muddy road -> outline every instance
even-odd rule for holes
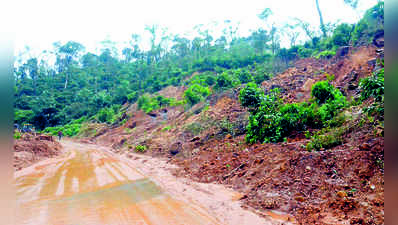
[[[168,170],[170,166],[165,161],[144,156],[136,155],[131,159],[114,154],[104,147],[67,141],[61,141],[65,151],[60,156],[42,161],[15,173],[15,183],[17,194],[16,224],[58,224],[77,224],[81,225],[92,224],[98,225],[105,224],[191,224],[279,224],[279,222],[261,218],[252,212],[242,209],[238,200],[239,194],[220,186],[212,184],[201,184],[178,178],[172,176]]]

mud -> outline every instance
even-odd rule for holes
[[[206,185],[223,184],[236,192],[233,197],[245,207],[258,215],[268,218],[279,218],[283,221],[301,224],[384,224],[384,145],[383,128],[378,128],[377,122],[363,124],[359,121],[364,114],[362,109],[372,104],[370,100],[357,107],[353,107],[345,113],[353,118],[349,124],[343,124],[348,128],[343,135],[343,144],[330,149],[317,152],[307,152],[303,146],[309,141],[303,133],[296,133],[287,139],[287,143],[246,145],[244,137],[248,114],[240,105],[238,98],[239,89],[212,94],[207,100],[207,104],[200,103],[187,110],[180,107],[166,107],[166,117],[159,111],[153,112],[154,117],[135,110],[131,111],[132,118],[121,127],[111,129],[90,141],[113,147],[112,152],[134,157],[134,148],[137,144],[148,146],[145,155],[140,157],[154,156],[167,159],[173,164],[178,165],[173,171],[173,175],[193,179]],[[349,99],[359,97],[358,85],[361,78],[371,76],[378,50],[373,46],[364,46],[357,48],[348,48],[346,54],[339,54],[329,60],[309,58],[296,61],[293,66],[282,73],[262,83],[264,91],[277,87],[281,89],[284,102],[297,102],[309,100],[311,96],[311,87],[315,82],[328,79],[328,75],[334,75],[332,82]],[[167,91],[170,97],[180,98],[183,88],[176,88],[174,97],[171,90]],[[131,128],[127,133],[125,127]]]
[[[16,224],[159,224],[281,224],[276,220],[266,220],[249,211],[242,209],[236,198],[237,193],[231,190],[226,189],[219,185],[211,185],[195,183],[186,179],[173,177],[169,171],[174,166],[168,165],[166,161],[143,156],[127,155],[133,159],[112,153],[108,148],[98,146],[67,141],[61,141],[64,148],[64,154],[37,163],[15,173],[15,183],[17,190],[17,201]]]
[[[14,140],[14,147],[13,145],[14,153],[14,160],[13,165],[15,170],[20,170],[29,166],[41,160],[47,159],[59,155],[62,151],[62,146],[53,137],[49,136],[41,135],[37,136],[31,135],[27,133],[22,135],[21,139]]]

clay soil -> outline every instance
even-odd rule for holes
[[[36,136],[26,133],[28,134],[23,134],[22,138],[14,141],[14,163],[13,165],[15,170],[20,170],[29,166],[39,161],[59,155],[61,153],[62,147],[59,142],[56,141],[53,137],[44,135]]]
[[[208,108],[204,110],[204,104],[198,104],[188,110],[178,107],[162,109],[148,115],[135,110],[126,124],[120,127],[113,128],[94,138],[85,139],[85,141],[105,145],[112,146],[115,152],[123,154],[134,151],[134,147],[138,144],[148,146],[145,154],[168,159],[172,163],[180,166],[173,171],[173,175],[185,177],[201,182],[222,184],[232,188],[240,194],[239,198],[244,207],[253,210],[260,215],[278,217],[287,222],[294,222],[298,224],[384,224],[384,144],[383,129],[370,122],[361,124],[355,119],[344,123],[347,128],[343,134],[343,144],[332,148],[315,152],[308,152],[304,147],[309,141],[302,132],[294,134],[285,143],[247,145],[244,140],[248,114],[240,105],[238,98],[239,89],[210,96]],[[285,102],[300,102],[310,99],[311,87],[315,82],[326,79],[328,74],[334,74],[333,84],[340,89],[348,99],[357,98],[359,94],[358,84],[360,79],[371,75],[374,69],[377,55],[374,47],[368,46],[350,50],[344,55],[337,55],[331,59],[300,59],[289,69],[267,81],[263,82],[262,87],[266,90],[276,87],[282,88],[282,96]],[[372,103],[366,102],[345,112],[353,117],[363,115],[362,109]],[[174,90],[177,96],[172,97],[180,97],[182,88]],[[230,126],[225,126],[219,121],[226,121]]]

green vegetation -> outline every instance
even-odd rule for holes
[[[252,83],[248,83],[245,88],[241,89],[239,97],[240,103],[241,101],[242,106],[249,108],[250,110],[254,110],[258,108],[261,104],[265,97],[264,92],[259,88],[258,88],[256,84],[251,82]]]
[[[210,95],[210,89],[207,87],[202,86],[198,84],[194,84],[190,86],[184,93],[185,98],[189,104],[193,105],[201,101],[202,100],[206,97]]]
[[[343,143],[343,139],[342,134],[343,136],[343,130],[340,128],[333,128],[330,132],[328,127],[327,131],[329,131],[329,132],[325,134],[320,134],[324,131],[320,131],[314,134],[311,138],[310,142],[306,145],[306,149],[309,151],[316,150],[318,151],[322,149],[326,149],[334,147],[339,145]]]
[[[360,21],[356,24],[321,24],[321,30],[312,30],[305,21],[298,21],[295,25],[260,28],[245,37],[239,37],[230,22],[224,22],[225,29],[219,37],[213,37],[210,31],[198,25],[196,31],[197,35],[191,39],[162,31],[161,27],[155,25],[146,27],[150,40],[149,50],[142,49],[140,39],[146,35],[133,34],[127,46],[119,52],[116,43],[109,40],[103,42],[98,53],[88,52],[82,44],[72,41],[64,43],[55,42],[52,49],[48,49],[37,56],[28,50],[19,54],[14,69],[15,85],[15,117],[14,122],[20,125],[27,123],[33,124],[36,130],[52,133],[62,130],[66,135],[75,136],[84,122],[98,122],[108,124],[121,124],[127,121],[123,116],[125,103],[138,103],[138,108],[148,113],[163,107],[187,104],[191,106],[206,99],[213,92],[223,92],[237,87],[242,84],[247,84],[246,93],[241,93],[242,106],[249,107],[252,114],[250,128],[259,132],[260,138],[250,137],[252,141],[256,140],[279,141],[288,135],[287,129],[301,130],[307,126],[322,127],[324,123],[334,117],[333,112],[344,106],[344,99],[336,92],[330,93],[331,88],[322,83],[313,93],[316,103],[300,103],[283,106],[275,96],[271,93],[261,95],[254,85],[259,84],[291,66],[293,61],[301,57],[328,58],[334,56],[339,46],[369,44],[378,35],[384,32],[384,1],[379,1],[375,6],[368,10]],[[380,85],[381,79],[378,74],[373,80],[364,80],[361,85],[364,91],[363,98],[374,97],[380,103],[381,90],[375,87]],[[173,98],[166,98],[155,93],[168,86],[187,86],[183,101],[177,101]],[[268,17],[272,14],[270,9],[265,9],[258,17],[269,25]],[[281,36],[289,36],[291,45],[287,48],[281,47]],[[307,35],[307,41],[303,43],[295,42],[300,33]],[[275,119],[277,125],[268,124],[268,128],[260,127]],[[381,111],[384,106],[375,106],[375,110]],[[296,118],[296,114],[303,114],[304,118]]]
[[[334,56],[336,53],[335,51],[327,50],[320,52],[315,58],[319,59],[320,58],[324,58],[328,59]]]
[[[142,145],[138,145],[135,147],[135,151],[137,152],[141,152],[142,153],[146,152],[147,148],[146,146]]]
[[[172,129],[172,128],[169,124],[167,127],[166,125],[163,129],[162,127],[162,131],[168,131]]]
[[[384,62],[380,62],[378,65],[382,67],[371,76],[360,80],[361,98],[362,101],[366,100],[373,97],[374,101],[373,104],[365,109],[365,110],[369,115],[373,115],[377,120],[384,121]],[[384,124],[383,127],[384,130]]]
[[[280,98],[278,89],[271,89],[267,95],[263,96],[263,92],[258,89],[253,83],[241,90],[240,97],[242,106],[248,107],[250,111],[249,123],[247,127],[246,141],[250,143],[254,143],[258,141],[263,142],[280,142],[296,132],[301,132],[311,128],[321,128],[325,126],[331,126],[339,124],[333,121],[339,110],[345,107],[346,103],[345,98],[338,89],[335,88],[326,81],[320,81],[313,85],[312,94],[314,103],[308,102],[284,104],[282,99]]]
[[[15,131],[13,135],[13,138],[15,139],[19,139],[23,136],[22,135],[19,131]]]
[[[163,107],[172,106],[183,104],[184,103],[180,102],[173,98],[167,98],[159,95],[154,97],[150,97],[149,95],[143,95],[138,99],[137,103],[138,109],[141,109],[147,113],[151,112],[151,111],[159,109]]]

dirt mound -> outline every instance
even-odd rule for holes
[[[356,94],[360,78],[368,77],[375,67],[377,54],[377,49],[373,46],[365,46],[367,47],[349,48],[348,52],[342,56],[338,55],[331,59],[330,60],[309,58],[301,59],[295,62],[294,67],[288,69],[282,73],[262,83],[262,87],[267,91],[274,88],[280,88],[283,96],[287,102],[291,102],[304,101],[310,99],[311,85],[318,81],[327,79],[327,75],[333,75],[335,79],[331,82],[337,87],[347,96],[351,96]]]
[[[62,148],[61,144],[54,140],[52,136],[44,136],[46,135],[35,136],[28,134],[23,134],[22,138],[14,141],[14,169],[17,170],[27,167],[38,161],[55,156],[59,154]]]
[[[244,143],[244,136],[235,138],[229,137],[223,140],[212,140],[203,144],[191,160],[173,159],[173,162],[182,167],[174,172],[179,176],[188,176],[198,181],[208,183],[213,182],[225,184],[242,193],[242,200],[249,206],[262,211],[276,210],[293,215],[300,224],[345,224],[360,219],[366,224],[383,224],[384,218],[384,181],[383,177],[384,171],[379,162],[383,157],[384,139],[380,137],[370,137],[362,142],[367,144],[351,143],[326,151],[308,152],[302,147],[306,141],[298,141],[281,144],[257,144],[249,146]],[[348,148],[355,145],[360,147]]]

